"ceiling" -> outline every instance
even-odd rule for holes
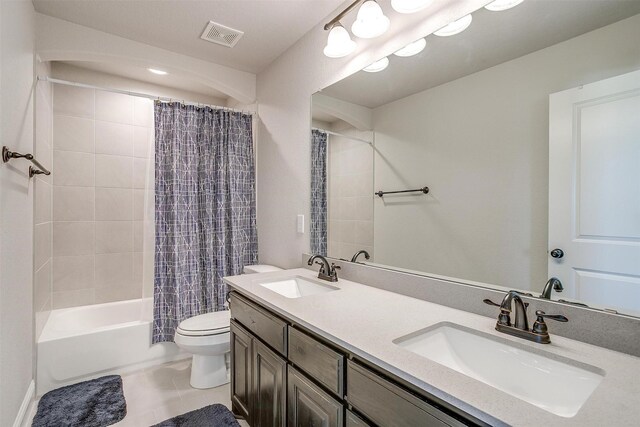
[[[258,73],[284,52],[306,33],[344,2],[343,0],[141,0],[32,0],[37,12],[132,40],[251,73]],[[244,32],[244,36],[234,48],[228,48],[200,39],[202,32],[210,20]]]
[[[403,58],[389,55],[390,64],[387,69],[377,73],[358,72],[323,90],[322,94],[370,108],[374,108],[522,56],[640,13],[640,0],[526,0],[521,5],[503,12],[492,12],[482,9],[474,12],[472,25],[461,34],[449,37],[428,36],[426,49],[413,57]]]

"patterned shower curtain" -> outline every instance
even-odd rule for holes
[[[327,133],[313,129],[311,135],[311,224],[310,228],[311,242],[311,253],[327,256],[327,149]]]
[[[180,322],[192,316],[225,309],[226,288],[221,277],[241,273],[244,265],[257,264],[257,241],[255,195],[255,177],[252,132],[252,119],[250,115],[218,109],[157,101],[155,105],[155,261],[153,343],[174,341],[174,332]]]

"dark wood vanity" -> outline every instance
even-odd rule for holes
[[[355,356],[334,343],[324,340],[292,321],[276,315],[249,298],[234,291],[230,296],[231,318],[231,396],[233,413],[247,420],[252,427],[297,426],[355,427],[360,426],[396,426],[400,427],[486,425],[482,422],[406,383],[373,364]]]

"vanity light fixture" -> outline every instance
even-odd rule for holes
[[[414,13],[425,8],[431,4],[433,0],[391,0],[391,5],[393,9],[399,13],[407,14]]]
[[[496,0],[491,3],[485,6],[485,9],[492,11],[503,11],[514,7],[518,5],[525,0]]]
[[[455,21],[450,23],[444,27],[434,33],[434,35],[443,37],[448,36],[452,36],[460,33],[469,27],[472,21],[472,16],[469,14]]]
[[[149,71],[154,74],[161,75],[166,75],[169,74],[165,71],[157,69],[152,68],[148,68],[148,72]]]
[[[389,59],[386,57],[383,58],[373,63],[366,67],[361,71],[363,71],[371,73],[379,72],[385,69],[386,69],[389,64]]]
[[[355,50],[356,44],[351,38],[346,29],[338,22],[331,29],[328,36],[327,43],[323,51],[326,56],[332,58],[339,58],[350,54]]]
[[[415,55],[421,52],[425,48],[426,44],[426,38],[421,38],[413,42],[400,49],[394,53],[396,56],[403,57],[407,57]]]
[[[356,19],[351,28],[354,35],[361,38],[374,38],[386,32],[390,24],[389,18],[385,16],[381,8],[375,0],[365,0],[358,11]]]

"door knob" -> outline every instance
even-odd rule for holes
[[[558,248],[554,248],[550,253],[551,257],[558,259],[563,258],[564,254],[563,250]]]

